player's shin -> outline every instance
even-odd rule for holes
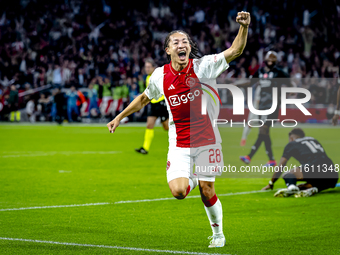
[[[264,140],[264,136],[266,135],[260,134],[259,133],[258,138],[254,145],[252,146],[250,154],[248,155],[251,159],[252,158],[259,148],[261,144]]]
[[[213,235],[223,234],[222,223],[223,214],[222,210],[222,206],[220,201],[215,194],[211,199],[206,201],[204,200],[202,200],[205,206],[205,209],[210,222],[211,227],[213,232]]]
[[[145,132],[143,147],[146,151],[149,151],[151,144],[152,141],[154,136],[154,130],[152,129],[146,129]]]
[[[272,149],[272,145],[271,140],[269,135],[266,135],[263,137],[266,150],[269,160],[274,160]]]
[[[243,130],[242,137],[242,139],[247,139],[248,136],[251,130],[251,127],[247,126],[249,125],[246,125]]]

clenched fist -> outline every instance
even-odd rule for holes
[[[238,12],[236,19],[236,22],[243,26],[244,27],[248,27],[250,23],[250,14],[249,12],[245,12],[241,11],[243,12]]]

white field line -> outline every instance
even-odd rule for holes
[[[0,158],[22,157],[34,157],[45,156],[62,155],[66,155],[85,154],[111,154],[122,153],[122,151],[58,151],[42,152],[36,151],[38,152],[25,152],[20,154],[6,155],[0,155]]]
[[[42,206],[30,207],[14,208],[10,208],[0,209],[0,213],[2,211],[18,211],[22,210],[41,209],[58,208],[73,207],[94,206],[100,205],[117,204],[133,203],[148,202],[160,201],[169,200],[176,200],[174,199],[176,198],[173,197],[169,198],[159,198],[153,199],[135,200],[131,200],[119,201],[112,203],[108,202],[96,203],[80,204],[66,205],[62,205]],[[256,193],[268,192],[269,191],[256,190],[254,191],[249,191],[232,193],[220,194],[218,195],[219,197],[224,196],[229,196],[240,195]],[[186,199],[193,198],[200,198],[200,194],[195,196],[190,196],[186,197]]]
[[[90,206],[105,205],[110,204],[112,203],[104,202],[102,203],[95,203],[81,204],[65,205],[61,205],[43,206],[30,207],[14,208],[10,208],[0,209],[0,211],[18,211],[23,210],[40,209],[58,208],[71,207],[81,207]]]
[[[129,247],[113,246],[105,245],[83,244],[74,243],[62,242],[49,241],[41,240],[26,239],[16,238],[12,238],[0,237],[0,240],[11,241],[16,241],[25,242],[36,243],[51,244],[55,245],[74,246],[83,247],[100,248],[113,249],[126,250],[137,251],[150,252],[161,253],[180,254],[201,255],[228,255],[230,254],[210,253],[195,252],[183,251],[165,250],[153,249],[137,248],[133,247]]]
[[[113,203],[115,204],[131,203],[148,202],[156,201],[171,200],[175,200],[175,198],[173,197],[169,198],[165,198],[151,199],[137,200],[119,201]],[[232,193],[220,194],[218,194],[219,198],[221,196],[230,196],[239,195],[256,193],[269,192],[269,190],[264,191],[262,190],[257,190],[253,191],[249,191]],[[197,196],[188,196],[184,199],[196,198],[200,198],[201,196],[199,195],[195,195]]]

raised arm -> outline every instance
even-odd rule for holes
[[[224,51],[224,56],[227,62],[228,63],[229,63],[236,58],[241,55],[244,49],[246,44],[248,31],[248,27],[250,23],[250,13],[241,11],[243,12],[238,12],[238,14],[236,18],[236,22],[240,23],[240,27],[238,33],[231,46],[231,47]]]
[[[121,120],[126,117],[132,114],[133,113],[138,111],[148,104],[151,100],[147,97],[145,93],[143,93],[135,98],[125,109],[110,122],[107,124],[108,130],[109,128],[110,133],[114,133],[115,129],[119,126]]]

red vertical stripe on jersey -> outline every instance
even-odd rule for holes
[[[197,82],[193,84],[188,84],[188,79],[198,79],[194,72],[192,60],[191,58],[187,67],[179,73],[171,67],[171,63],[164,66],[164,73],[163,88],[164,94],[167,99],[173,118],[176,129],[177,138],[176,143],[176,147],[198,147],[216,143],[215,136],[209,116],[201,114],[202,94],[201,85]],[[172,84],[176,88],[168,90]]]

